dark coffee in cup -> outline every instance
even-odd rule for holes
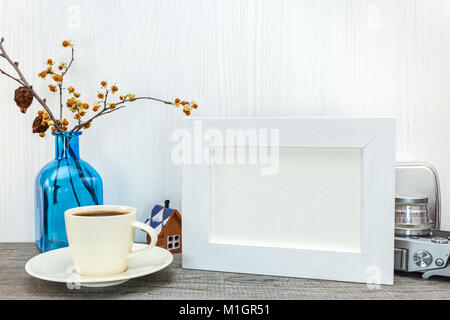
[[[129,212],[113,211],[91,211],[87,212],[83,212],[75,213],[73,215],[77,216],[86,217],[99,217],[116,216],[126,214],[130,213]]]

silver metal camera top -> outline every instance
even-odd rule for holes
[[[441,200],[439,180],[438,174],[435,168],[431,164],[424,162],[396,162],[396,194],[411,195],[415,195],[419,194],[428,197],[428,203],[427,205],[430,223],[432,229],[440,229],[441,215]]]

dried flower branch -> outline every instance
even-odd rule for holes
[[[59,119],[55,117],[46,103],[46,99],[42,99],[24,77],[18,66],[18,62],[13,62],[6,52],[3,46],[4,39],[0,38],[0,57],[5,59],[14,69],[18,75],[18,79],[0,68],[0,73],[23,85],[15,91],[15,101],[24,114],[31,104],[34,97],[44,109],[38,110],[38,114],[33,123],[33,132],[38,133],[41,137],[45,136],[45,132],[49,127],[53,131],[68,131],[69,121],[63,115],[64,105],[71,112],[76,123],[70,131],[74,132],[89,128],[94,120],[101,116],[117,111],[127,106],[127,104],[138,100],[150,100],[177,107],[182,106],[186,116],[189,116],[192,110],[198,107],[194,101],[189,102],[181,100],[177,98],[173,102],[151,97],[137,97],[133,94],[120,95],[118,101],[110,102],[109,99],[118,92],[119,88],[116,84],[108,87],[107,81],[100,81],[101,87],[97,95],[98,100],[92,106],[92,114],[88,116],[90,105],[80,100],[81,94],[71,85],[65,88],[63,84],[67,73],[75,60],[73,44],[69,40],[62,41],[62,46],[71,48],[71,57],[68,63],[62,62],[56,67],[55,62],[51,59],[47,59],[46,64],[46,69],[41,71],[37,76],[45,80],[48,76],[55,82],[48,84],[49,92],[59,94]],[[69,98],[64,101],[63,91],[67,90]]]
[[[19,68],[19,63],[17,62],[13,62],[8,55],[3,46],[4,39],[3,36],[0,40],[0,50],[1,52],[0,57],[4,58],[14,69],[19,77],[19,79],[17,79],[12,76],[8,74],[2,70],[2,74],[6,74],[6,75],[20,83],[24,86],[29,88],[33,94],[34,98],[39,102],[46,111],[51,119],[54,121],[56,120],[47,104],[46,105],[46,100],[39,97],[39,96],[25,78]],[[59,130],[61,129],[59,125],[57,124],[56,123],[55,127]]]
[[[103,102],[104,107],[101,109],[102,110],[87,120],[81,123],[73,128],[72,131],[78,131],[85,126],[89,124],[95,119],[100,116],[108,114],[126,107],[124,104],[127,102],[133,102],[137,100],[145,99],[150,100],[157,101],[165,104],[174,105],[172,102],[150,97],[135,97],[131,99],[125,99],[119,102],[109,104],[107,103],[108,91],[105,95],[105,98]],[[110,107],[113,106],[113,108]]]

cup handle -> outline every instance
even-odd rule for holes
[[[153,228],[145,224],[138,221],[134,221],[132,224],[133,227],[140,229],[149,234],[151,241],[149,245],[145,248],[131,252],[127,257],[129,258],[134,257],[137,255],[150,251],[153,247],[155,247],[157,240],[157,235]]]

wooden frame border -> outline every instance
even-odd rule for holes
[[[183,164],[182,195],[183,235],[183,267],[186,268],[311,278],[358,282],[374,282],[382,284],[393,284],[394,214],[395,184],[395,119],[391,118],[210,118],[196,118],[185,120],[185,128],[191,135],[200,122],[202,129],[246,129],[250,128],[279,129],[279,147],[305,147],[362,148],[363,165],[362,180],[363,192],[362,249],[360,253],[235,245],[212,243],[209,238],[209,202],[210,196],[209,164]]]

